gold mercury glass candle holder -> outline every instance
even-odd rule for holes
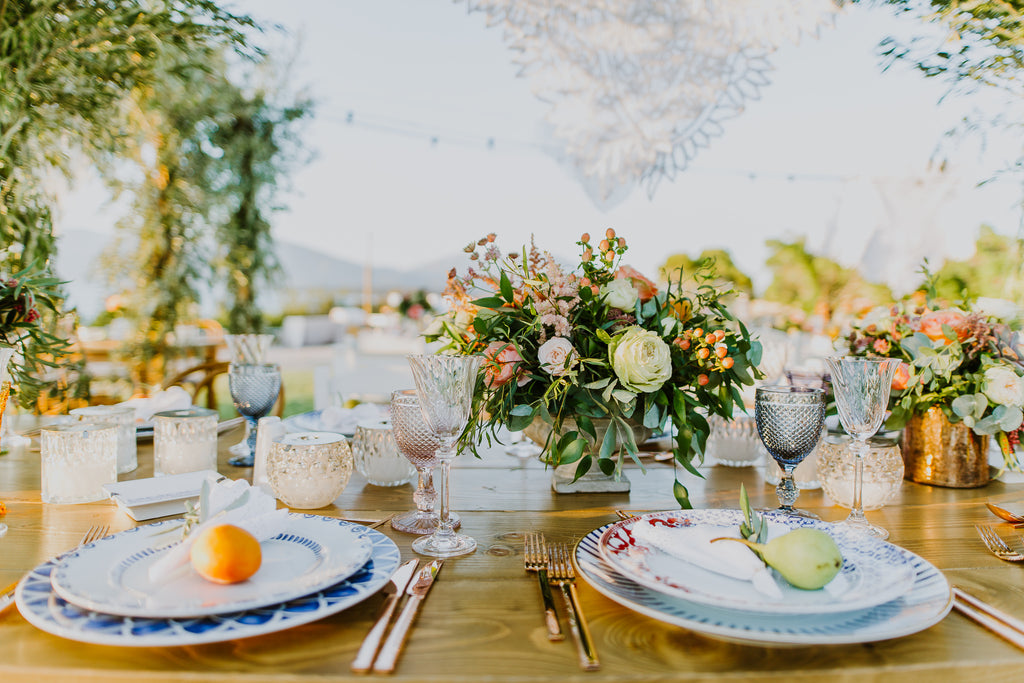
[[[160,412],[153,415],[154,433],[154,476],[178,474],[194,471],[217,469],[217,412],[209,409],[194,408]]]
[[[365,477],[370,484],[385,487],[399,486],[410,482],[416,475],[416,470],[411,461],[400,452],[395,441],[390,420],[368,420],[357,423],[352,445],[355,469]]]
[[[291,508],[300,509],[315,509],[328,506],[340,495],[351,477],[353,466],[353,455],[347,440],[342,435],[328,432],[301,432],[284,435],[273,442],[267,455],[266,470],[269,483],[276,497]]]
[[[44,503],[66,504],[92,502],[107,498],[103,485],[117,482],[117,425],[105,423],[98,424],[78,423],[68,425],[43,427],[41,433],[41,498]]]
[[[137,468],[136,414],[134,408],[126,406],[108,405],[98,405],[72,409],[69,413],[83,423],[108,423],[117,425],[117,474],[129,473]]]

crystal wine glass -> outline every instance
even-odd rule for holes
[[[853,439],[851,446],[855,455],[854,491],[851,514],[841,524],[869,533],[882,539],[888,538],[888,531],[867,521],[863,511],[862,496],[864,457],[869,451],[868,439],[876,433],[882,423],[888,403],[893,374],[901,362],[897,359],[849,357],[830,357],[825,360],[829,367],[840,420],[844,429]]]
[[[390,405],[392,431],[399,450],[415,467],[418,473],[418,485],[413,497],[417,509],[394,517],[391,522],[392,528],[403,532],[424,535],[433,533],[437,527],[438,517],[434,510],[437,497],[433,484],[433,470],[438,464],[437,451],[440,446],[440,440],[425,421],[416,390],[397,390],[392,393]],[[459,527],[456,514],[449,511],[449,518],[454,528]]]
[[[408,359],[417,385],[420,407],[426,422],[441,442],[436,454],[441,466],[440,509],[437,527],[431,536],[418,539],[412,544],[413,550],[422,554],[437,557],[452,557],[472,552],[476,547],[476,541],[468,536],[455,533],[450,516],[450,465],[456,453],[455,445],[469,418],[474,389],[481,360],[480,356],[410,355]]]
[[[802,517],[817,518],[813,513],[792,507],[800,493],[793,480],[793,472],[803,459],[813,451],[821,435],[825,417],[825,391],[819,388],[787,386],[767,386],[757,388],[755,395],[755,419],[759,436],[768,452],[779,465],[783,473],[776,490],[780,504],[779,511]]]
[[[262,364],[265,358],[273,339],[273,335],[265,334],[226,334],[224,337],[228,352],[230,363],[243,365],[250,364]],[[244,456],[250,451],[248,441],[251,431],[250,424],[247,420],[245,432],[239,442],[231,446],[228,450],[231,455]]]
[[[257,432],[256,426],[258,419],[269,414],[280,393],[281,379],[279,367],[272,364],[231,364],[229,370],[229,387],[235,408],[246,420],[249,425],[249,436],[247,440],[247,450],[244,455],[232,458],[228,461],[231,466],[253,467]]]

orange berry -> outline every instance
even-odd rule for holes
[[[259,569],[262,559],[260,545],[253,535],[241,528],[230,524],[221,524],[204,530],[195,538],[190,551],[191,564],[199,574],[211,582],[226,584],[241,582],[252,576]]]
[[[692,332],[695,338],[698,338],[703,336],[703,332],[702,328],[695,328]]]
[[[687,350],[691,347],[691,343],[689,339],[682,339],[679,343],[679,347],[683,350]]]
[[[715,346],[715,352],[718,358],[725,358],[728,353],[727,347],[723,345]]]
[[[580,285],[583,286],[589,286],[591,283],[590,279],[586,277],[583,277],[580,281]]]
[[[701,360],[705,360],[709,357],[710,353],[709,348],[703,347],[697,350],[697,355]]]
[[[626,246],[626,241],[625,239],[620,237],[617,242],[618,242],[618,247],[624,249]]]
[[[704,339],[704,343],[711,345],[716,343],[717,339],[714,333],[708,333]]]
[[[726,334],[724,330],[716,330],[715,333],[717,341],[720,342],[726,337]]]
[[[615,230],[612,228],[608,228],[606,231],[606,236],[608,240],[611,240],[615,238],[616,234]]]
[[[608,250],[606,254],[604,255],[606,261],[610,262],[614,261],[615,256],[615,252],[611,250]]]
[[[580,241],[584,243],[588,243],[590,239],[590,233],[586,232],[582,234]]]
[[[583,262],[588,262],[592,260],[593,254],[592,250],[588,249],[583,252],[582,258]]]
[[[605,252],[609,250],[610,246],[609,242],[606,238],[606,240],[602,240],[599,244],[599,249],[601,252]]]
[[[728,357],[723,358],[721,362],[722,366],[727,370],[732,368],[734,364],[734,358],[726,356]]]
[[[705,374],[700,374],[697,379],[698,385],[703,387],[709,383],[709,377]]]

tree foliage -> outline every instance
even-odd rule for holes
[[[662,279],[671,282],[678,281],[680,268],[684,278],[692,278],[704,262],[709,264],[712,279],[726,283],[730,283],[734,291],[749,294],[754,293],[751,279],[735,265],[729,252],[722,249],[704,249],[695,260],[686,254],[677,254],[669,256],[659,270]]]
[[[1020,239],[997,234],[990,226],[983,225],[976,242],[974,254],[965,260],[948,260],[935,272],[933,281],[936,294],[942,299],[951,300],[972,299],[978,296],[1011,299],[1019,304],[1024,303],[1024,284],[1020,277],[1020,267],[1024,254],[1024,247]]]

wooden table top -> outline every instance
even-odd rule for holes
[[[651,681],[758,680],[817,681],[904,680],[931,675],[968,680],[1017,681],[1024,670],[1024,653],[954,612],[924,632],[894,640],[860,645],[768,648],[725,643],[648,618],[605,598],[581,580],[578,588],[603,666],[599,672],[581,672],[572,640],[551,644],[545,636],[536,577],[523,571],[522,542],[524,531],[543,531],[549,540],[574,542],[590,531],[615,519],[616,508],[640,511],[676,508],[671,493],[672,464],[650,463],[646,476],[630,467],[631,493],[557,495],[550,490],[550,474],[538,462],[523,462],[494,448],[481,460],[461,455],[453,472],[453,506],[463,517],[463,530],[480,544],[474,554],[448,560],[422,610],[393,678],[405,681]],[[348,667],[384,599],[378,594],[339,614],[283,632],[217,644],[162,648],[131,648],[91,645],[63,639],[33,628],[13,607],[0,614],[0,681],[215,681],[290,682],[355,680]],[[868,517],[891,531],[891,541],[927,558],[953,582],[1013,614],[1024,616],[1024,566],[1002,562],[985,551],[973,528],[978,523],[998,523],[984,508],[984,500],[1008,502],[1024,498],[1021,487],[995,482],[983,489],[961,490],[934,488],[905,482],[898,499]],[[20,448],[0,457],[0,499],[7,504],[8,534],[0,539],[0,585],[6,585],[43,561],[71,547],[93,524],[109,524],[113,533],[135,525],[110,502],[53,506],[40,503],[39,452]],[[736,507],[740,482],[745,483],[755,506],[775,506],[774,488],[765,484],[758,468],[707,467],[705,481],[687,477],[695,507]],[[411,507],[411,486],[384,488],[369,485],[357,472],[334,506],[319,511],[323,515],[372,521]],[[798,503],[831,521],[844,518],[847,510],[829,505],[820,491],[804,491]],[[220,472],[235,478],[251,472],[226,465],[227,448],[241,437],[239,430],[222,435]],[[152,446],[139,444],[140,468],[123,479],[152,475]],[[381,527],[397,544],[405,560],[416,556],[409,547],[414,537]]]

